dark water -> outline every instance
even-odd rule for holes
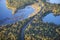
[[[54,16],[54,14],[52,13],[50,13],[44,17],[43,16],[43,20],[42,18],[43,22],[53,23],[57,25],[60,25],[60,16]]]
[[[46,0],[47,2],[56,4],[60,4],[60,0]]]
[[[0,25],[5,24],[10,24],[15,22],[21,20],[28,18],[29,15],[34,12],[34,10],[31,6],[27,6],[23,9],[18,10],[18,12],[14,15],[12,15],[12,10],[9,10],[6,6],[6,0],[0,0]]]

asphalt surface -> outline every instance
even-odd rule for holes
[[[21,31],[19,35],[18,40],[26,40],[24,39],[25,31],[25,30],[28,26],[34,19],[37,14],[33,16],[30,20],[25,23],[21,29]],[[40,18],[42,15],[42,11],[44,7],[41,6],[41,11],[40,9],[39,14],[41,15]]]

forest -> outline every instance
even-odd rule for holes
[[[40,18],[39,16],[41,15],[39,14],[36,16],[35,16],[34,20],[29,24],[25,31],[25,40],[59,40],[60,38],[59,34],[60,36],[60,25],[56,25],[53,23],[45,23],[42,21],[42,17]]]
[[[42,13],[43,15],[40,15],[39,13],[35,16],[31,23],[30,22],[25,30],[25,32],[24,39],[27,40],[59,40],[60,38],[60,25],[56,25],[52,23],[44,23],[42,20],[42,18],[44,14],[45,17],[44,13],[48,12],[46,11],[51,11],[55,13],[56,15],[57,13],[60,14],[60,8],[59,10],[60,6],[60,5],[55,5],[54,3],[54,5],[49,3],[43,2],[44,4],[44,8],[42,12]],[[22,36],[18,34],[22,33],[21,32],[21,28],[23,28],[26,23],[31,19],[29,18],[21,21],[19,21],[13,24],[5,25],[0,26],[0,40],[17,40],[19,36]],[[7,0],[6,3],[7,3],[7,7],[10,9],[14,8],[14,11],[16,8],[16,10],[25,6],[29,4],[31,4],[35,2],[37,0]],[[47,15],[47,14],[46,13],[46,15]]]

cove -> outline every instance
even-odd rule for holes
[[[11,24],[21,20],[23,20],[27,18],[28,18],[28,16],[34,12],[34,10],[31,6],[27,6],[23,9],[19,9],[13,16],[12,14],[12,10],[8,9],[6,6],[6,0],[0,0],[0,25]]]
[[[60,25],[60,15],[58,16],[54,16],[54,14],[52,13],[50,13],[48,14],[42,18],[42,20],[44,23],[48,22],[49,23],[53,23],[57,25]]]

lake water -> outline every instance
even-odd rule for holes
[[[42,21],[46,23],[46,22],[51,23],[53,23],[57,25],[60,25],[60,16],[54,16],[54,14],[53,13],[49,13],[49,14],[42,18]]]
[[[46,0],[47,2],[55,4],[60,4],[60,0]]]
[[[22,20],[28,18],[28,16],[34,12],[34,10],[31,6],[27,6],[23,9],[18,10],[16,14],[14,15],[12,15],[12,10],[9,10],[6,6],[6,0],[0,0],[0,25],[4,24],[8,24],[18,22],[16,21]]]
[[[28,18],[28,16],[34,12],[34,10],[31,6],[27,6],[23,9],[18,10],[16,14],[14,15],[12,15],[12,10],[9,10],[6,6],[6,0],[0,0],[0,25],[7,24],[15,23],[16,22],[20,20],[24,20],[24,19]],[[55,16],[51,13],[49,14],[43,18],[44,23],[45,22],[50,22],[48,23],[52,22],[50,23],[60,24],[60,16]],[[58,1],[56,0],[56,2],[60,2],[59,0]],[[54,0],[51,0],[52,3]]]

